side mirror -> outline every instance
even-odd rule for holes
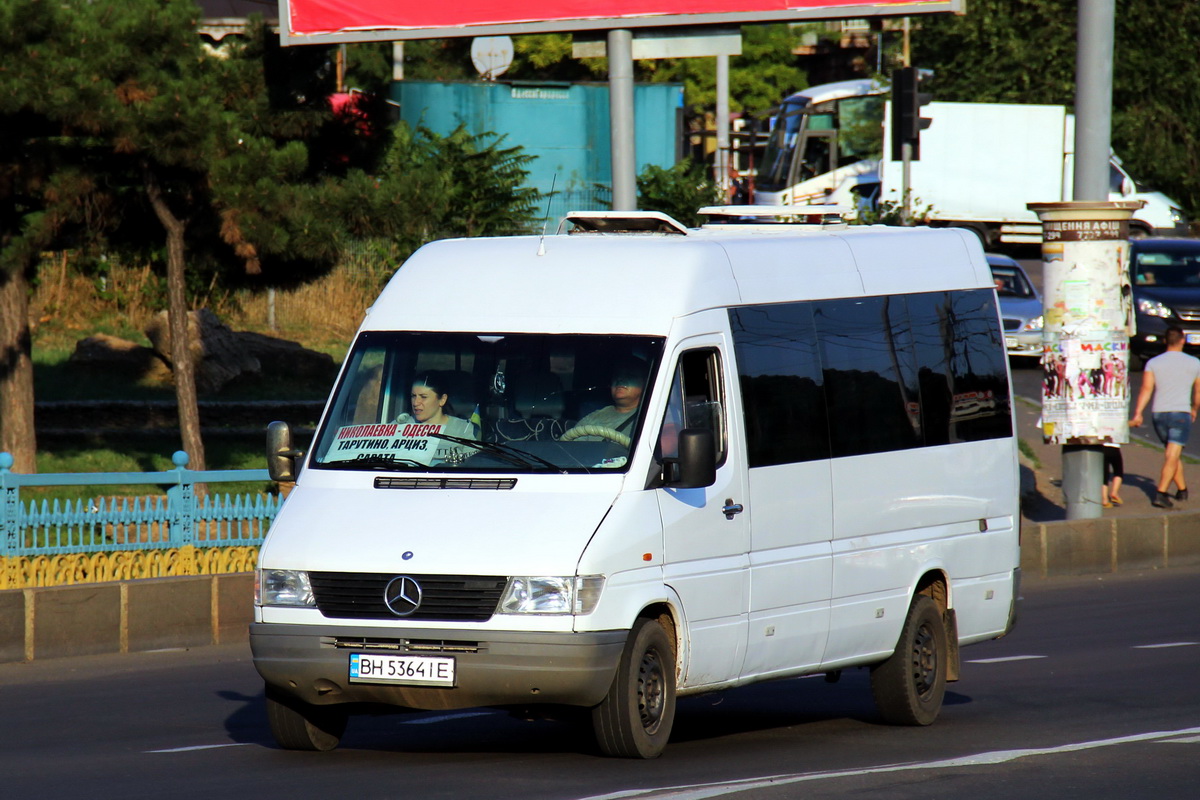
[[[291,431],[287,422],[279,421],[272,421],[267,428],[266,455],[268,472],[273,481],[294,482],[298,473],[298,459],[302,457],[304,453],[293,448]]]
[[[716,450],[714,434],[711,430],[699,428],[686,428],[679,432],[678,451],[678,458],[665,460],[663,475],[665,485],[671,488],[701,488],[713,485],[716,480]]]

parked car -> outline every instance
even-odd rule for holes
[[[1040,357],[1042,353],[1043,304],[1042,298],[1024,270],[1017,261],[1007,256],[998,254],[986,254],[997,289],[1006,347],[1010,356],[1023,356]]]
[[[1186,335],[1185,350],[1193,354],[1200,354],[1200,239],[1147,238],[1132,240],[1130,271],[1137,332],[1131,339],[1131,352],[1139,363],[1165,350],[1164,335],[1167,328],[1174,325],[1183,329]]]

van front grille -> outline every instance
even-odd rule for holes
[[[385,591],[389,583],[398,576],[394,574],[311,572],[309,576],[318,608],[325,617],[341,619],[384,619],[391,620],[480,622],[488,620],[494,612],[507,582],[506,577],[494,576],[409,575],[420,587],[421,601],[416,610],[406,615],[395,614],[385,602]]]

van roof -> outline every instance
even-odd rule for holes
[[[667,335],[673,319],[713,307],[994,286],[977,237],[962,230],[873,226],[721,225],[664,233],[606,233],[441,240],[421,247],[396,273],[367,314],[362,330],[427,330],[496,332],[600,333]]]

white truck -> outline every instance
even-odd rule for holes
[[[915,217],[936,226],[957,226],[972,229],[987,248],[995,243],[1040,243],[1042,230],[1037,216],[1026,208],[1027,203],[1070,200],[1073,180],[1074,118],[1063,106],[933,102],[921,108],[921,115],[933,121],[921,134],[919,159],[911,163],[910,198]],[[897,207],[902,203],[902,163],[891,159],[888,89],[876,81],[863,79],[812,87],[786,98],[776,116],[756,184],[754,202],[769,205],[837,204],[855,210]],[[1177,202],[1159,192],[1142,191],[1115,156],[1111,163],[1110,199],[1142,200],[1145,204],[1130,223],[1132,235],[1183,235],[1187,225]]]

